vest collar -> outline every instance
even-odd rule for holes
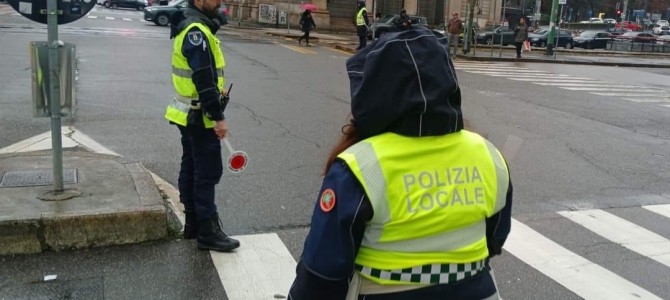
[[[178,32],[180,32],[188,26],[193,23],[202,23],[206,25],[211,30],[212,34],[216,34],[219,28],[214,22],[200,11],[195,8],[188,7],[190,8],[185,9],[184,14],[185,19],[178,25]]]

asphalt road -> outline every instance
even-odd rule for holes
[[[501,148],[508,157],[515,191],[514,218],[522,224],[512,228],[533,246],[517,247],[524,241],[512,237],[504,254],[493,261],[499,286],[504,299],[592,299],[599,286],[631,284],[660,298],[670,298],[670,267],[657,255],[640,254],[626,245],[638,242],[611,240],[582,226],[567,212],[599,209],[660,235],[659,247],[670,238],[670,220],[641,206],[670,203],[669,181],[670,75],[667,71],[592,66],[456,62],[463,99],[463,110],[474,131],[480,132]],[[250,164],[243,174],[226,174],[217,189],[217,205],[227,232],[236,235],[277,232],[293,257],[298,260],[318,189],[325,156],[336,141],[341,126],[348,120],[349,86],[344,64],[349,55],[325,46],[300,49],[295,41],[258,35],[238,34],[234,28],[223,28],[221,38],[226,60],[226,81],[235,85],[227,114],[233,147],[249,153]],[[170,78],[171,42],[168,38],[169,29],[140,21],[142,13],[130,10],[115,11],[98,7],[86,18],[59,28],[61,39],[78,46],[77,116],[63,120],[130,161],[137,161],[175,186],[180,152],[178,131],[162,118],[166,104],[173,94]],[[197,251],[191,241],[166,241],[133,245],[64,252],[0,257],[0,299],[225,299],[225,292],[209,254]],[[30,63],[26,47],[29,41],[46,40],[46,27],[13,15],[5,4],[0,4],[0,38],[4,43],[0,67],[0,106],[0,148],[49,130],[49,119],[31,117]],[[582,266],[603,266],[606,275],[615,274],[618,279],[610,281],[608,276],[579,285],[546,270],[562,269],[561,260],[541,261],[542,254],[528,251],[554,249],[554,245],[534,236],[534,232],[590,262],[571,269],[591,274]],[[58,281],[42,283],[44,275],[58,274]]]

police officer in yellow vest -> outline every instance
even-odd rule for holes
[[[357,34],[359,38],[359,45],[356,49],[359,50],[365,47],[367,42],[367,35],[369,23],[366,7],[365,1],[359,0],[357,3],[357,9],[356,22]]]
[[[168,106],[165,118],[177,126],[181,134],[181,141],[183,152],[178,183],[181,201],[185,208],[186,223],[184,229],[184,239],[197,239],[197,247],[202,250],[229,251],[239,247],[239,242],[229,237],[222,231],[215,201],[215,187],[222,175],[222,164],[220,140],[227,135],[227,126],[223,113],[228,94],[224,89],[224,57],[215,33],[220,28],[211,19],[217,16],[220,0],[189,0],[189,6],[182,15],[178,15],[171,20],[172,26],[171,38],[175,38],[172,59],[172,78],[176,94]]]
[[[447,38],[423,27],[385,34],[376,42],[351,57],[347,62],[351,91],[351,108],[353,119],[342,130],[344,135],[327,160],[326,173],[314,210],[311,226],[289,295],[292,300],[311,299],[420,300],[445,299],[453,300],[499,299],[495,282],[489,264],[489,258],[499,254],[510,230],[511,217],[512,187],[506,162],[496,147],[480,135],[463,129],[460,91],[452,62],[449,55]]]

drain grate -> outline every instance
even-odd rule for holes
[[[0,188],[9,187],[19,187],[42,186],[53,184],[53,170],[32,170],[30,171],[13,171],[7,172],[2,176],[2,180],[0,182]],[[77,183],[77,169],[64,169],[63,173],[63,184],[72,184]]]

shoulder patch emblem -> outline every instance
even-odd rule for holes
[[[335,193],[332,189],[328,188],[329,189],[324,190],[321,195],[320,198],[320,206],[323,212],[330,212],[334,207],[336,202],[336,198]]]
[[[192,32],[187,33],[188,40],[191,44],[195,46],[200,46],[198,45],[202,44],[203,40],[202,32],[196,31]]]

